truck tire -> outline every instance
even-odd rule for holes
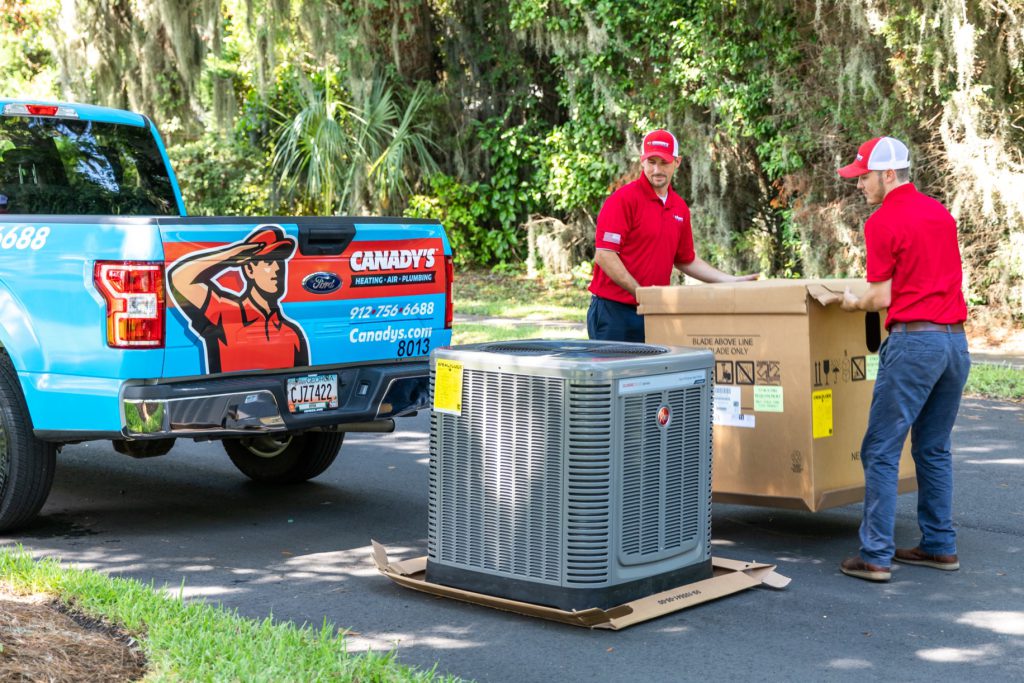
[[[274,484],[286,484],[297,483],[311,479],[323,473],[333,462],[339,453],[344,437],[344,432],[309,432],[297,435],[288,433],[222,440],[224,448],[233,463],[243,474],[258,482]]]
[[[56,445],[38,440],[34,435],[31,421],[16,372],[6,352],[0,349],[0,533],[16,529],[31,520],[43,506],[50,492],[54,475],[56,455]]]

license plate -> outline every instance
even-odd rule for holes
[[[296,413],[316,412],[338,408],[338,383],[336,374],[317,374],[305,376],[288,378],[286,386],[289,412]]]

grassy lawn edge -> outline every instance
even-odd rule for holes
[[[460,679],[437,676],[434,671],[420,671],[397,663],[394,652],[348,654],[343,633],[326,620],[318,627],[274,622],[272,615],[262,620],[249,620],[223,608],[201,602],[185,602],[180,596],[172,597],[136,580],[110,577],[95,571],[64,567],[54,558],[35,559],[19,545],[0,548],[0,580],[15,592],[50,594],[78,612],[122,627],[139,642],[149,663],[145,681],[241,680],[250,681],[456,681]]]

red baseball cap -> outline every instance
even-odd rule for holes
[[[853,163],[838,169],[839,175],[845,178],[851,178],[858,177],[874,170],[904,169],[910,167],[909,152],[905,144],[893,137],[879,137],[864,143],[860,147]]]
[[[675,137],[667,130],[659,129],[648,133],[643,140],[641,161],[644,161],[650,157],[656,156],[670,163],[674,161],[679,155],[678,143]]]
[[[289,258],[294,251],[296,244],[295,240],[285,234],[281,227],[273,225],[271,226],[262,226],[247,237],[245,242],[249,244],[258,244],[262,245],[259,250],[249,255],[250,258],[270,256],[275,256],[279,258]]]

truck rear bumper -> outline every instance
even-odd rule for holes
[[[344,429],[345,424],[381,421],[427,408],[429,392],[429,365],[423,361],[395,365],[343,368],[326,371],[338,376],[338,407],[317,412],[290,413],[285,384],[296,372],[179,382],[126,384],[121,392],[122,438],[133,439],[180,437],[202,437],[215,438],[312,429]]]

